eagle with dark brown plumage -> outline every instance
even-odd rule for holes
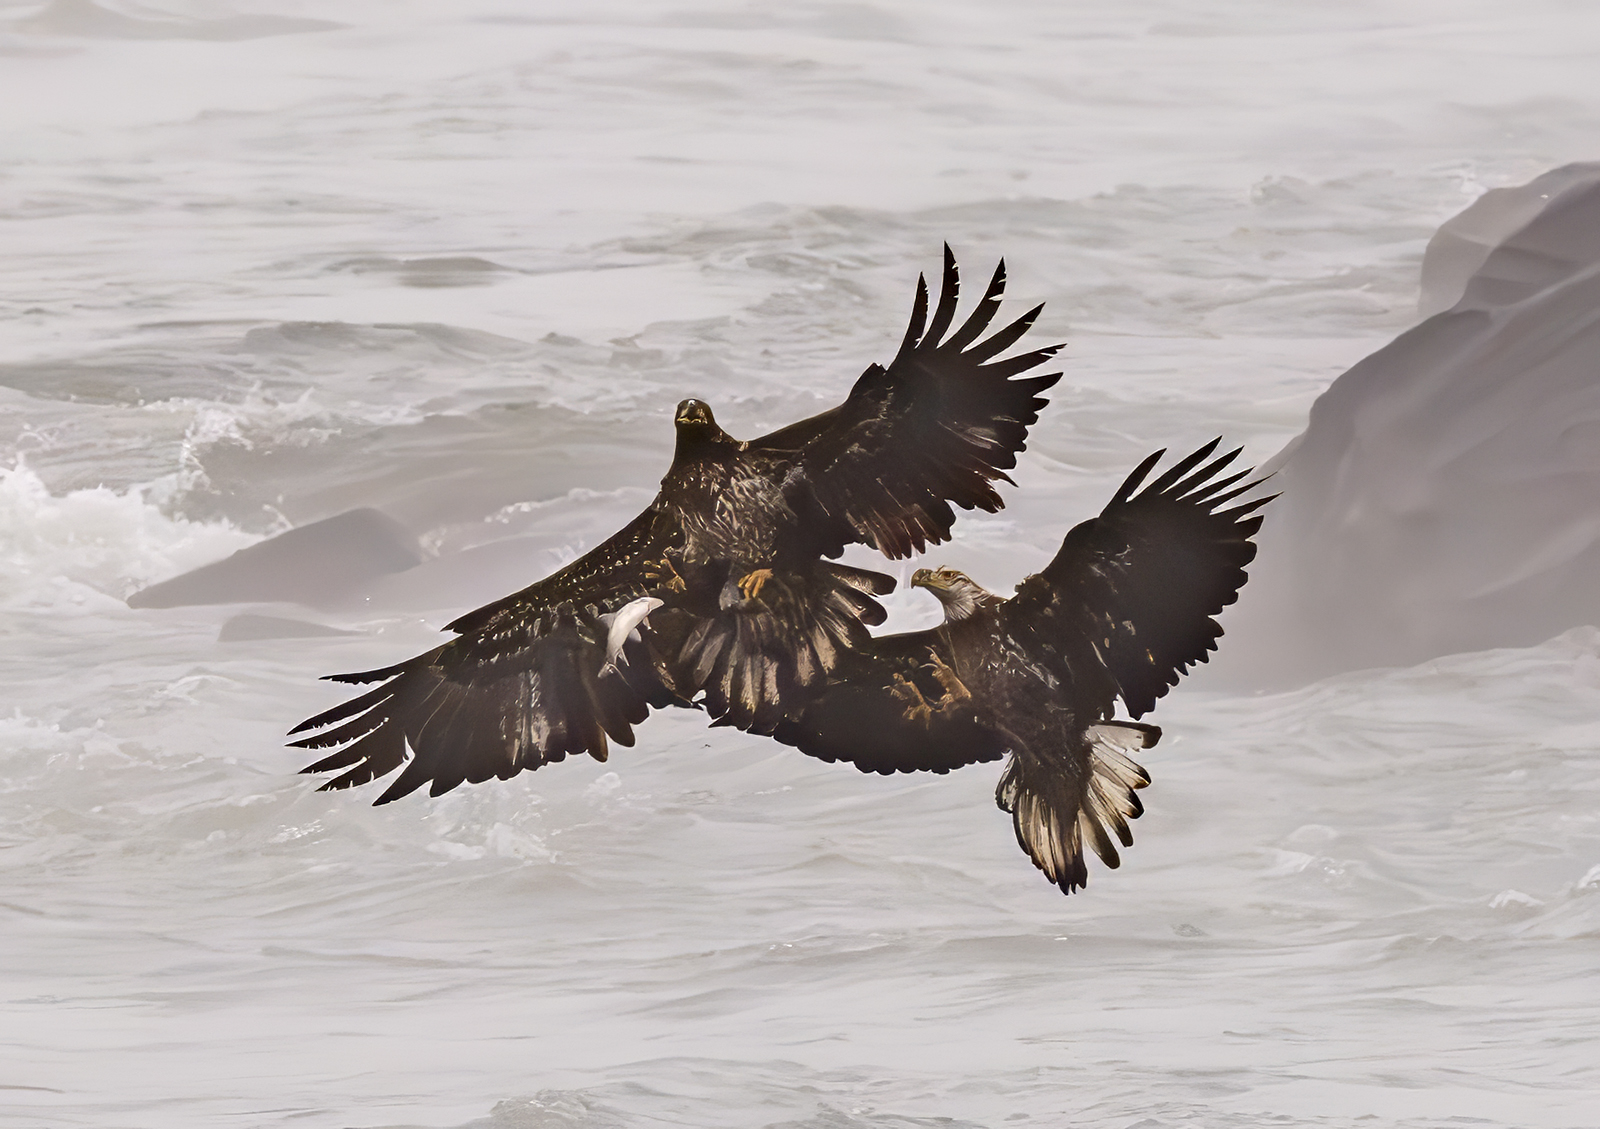
[[[1205,662],[1222,630],[1213,617],[1235,600],[1257,548],[1250,539],[1260,526],[1264,497],[1221,508],[1260,483],[1239,484],[1249,470],[1223,475],[1239,451],[1211,459],[1218,440],[1180,460],[1139,491],[1164,452],[1153,454],[1131,474],[1099,516],[1074,527],[1049,565],[1020,584],[1010,599],[989,592],[955,569],[917,570],[910,583],[933,592],[945,608],[946,622],[934,629],[879,637],[850,651],[820,684],[794,699],[777,725],[757,729],[824,761],[848,761],[864,772],[947,771],[1009,755],[995,797],[1011,816],[1018,843],[1050,881],[1069,894],[1088,883],[1085,844],[1112,869],[1121,863],[1115,843],[1131,846],[1129,823],[1144,810],[1136,792],[1150,780],[1133,755],[1157,743],[1158,727],[1114,718],[1117,698],[1135,720],[1148,712],[1195,662]]]
[[[957,507],[995,512],[1003,503],[993,484],[1007,477],[1058,373],[1020,377],[1055,353],[1057,345],[998,360],[1033,325],[1041,306],[985,337],[1005,287],[1003,262],[974,311],[955,329],[959,274],[947,245],[940,298],[929,321],[929,288],[920,277],[909,327],[892,363],[867,367],[842,405],[749,442],[736,440],[718,426],[708,405],[691,398],[677,406],[674,460],[649,508],[612,537],[559,572],[447,625],[460,637],[398,665],[333,679],[382,685],[305,721],[293,731],[322,730],[292,744],[334,751],[304,771],[341,771],[324,789],[356,786],[406,766],[376,803],[392,801],[427,784],[435,797],[463,783],[503,778],[584,752],[605,761],[610,740],[627,747],[648,710],[699,696],[716,715],[747,728],[769,728],[853,648],[865,645],[885,612],[874,598],[894,587],[890,577],[833,562],[847,544],[863,543],[897,559],[948,538]],[[664,621],[679,644],[670,654],[645,644],[637,628],[651,614]]]

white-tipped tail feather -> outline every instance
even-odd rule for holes
[[[1106,722],[1091,726],[1080,735],[1085,748],[1064,750],[1064,760],[1055,763],[1012,754],[997,786],[996,800],[1001,809],[1012,813],[1018,843],[1050,881],[1069,894],[1087,884],[1088,873],[1083,851],[1085,842],[1109,868],[1117,868],[1121,861],[1112,837],[1126,847],[1133,845],[1129,822],[1144,812],[1136,792],[1150,783],[1150,777],[1129,754],[1155,745],[1161,733],[1156,726],[1131,722]]]

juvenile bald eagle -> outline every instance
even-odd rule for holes
[[[1144,810],[1136,794],[1150,779],[1132,755],[1155,744],[1161,731],[1151,724],[1113,720],[1117,698],[1135,719],[1147,713],[1193,663],[1205,661],[1223,631],[1212,617],[1235,600],[1257,548],[1251,541],[1265,497],[1219,509],[1258,483],[1237,485],[1249,470],[1219,477],[1239,451],[1209,461],[1217,440],[1181,460],[1136,494],[1165,451],[1150,456],[1128,478],[1099,516],[1073,528],[1045,570],[1024,580],[1009,599],[990,593],[955,569],[917,570],[910,583],[931,591],[943,604],[947,620],[938,628],[877,638],[847,654],[821,685],[792,702],[770,735],[824,761],[849,761],[866,772],[939,772],[1010,755],[997,787],[996,802],[1011,815],[1018,843],[1049,880],[1069,894],[1087,883],[1085,843],[1111,868],[1120,865],[1114,838],[1127,848],[1133,842],[1128,823]]]
[[[1058,373],[1014,379],[1054,354],[1059,345],[996,361],[1035,322],[1040,306],[985,338],[1005,286],[1003,261],[973,313],[952,332],[960,285],[956,264],[946,245],[941,296],[929,322],[927,282],[919,277],[910,325],[891,365],[867,367],[840,406],[757,439],[739,442],[718,427],[709,405],[692,398],[677,406],[674,459],[651,505],[621,531],[570,565],[511,596],[462,616],[448,626],[459,638],[393,667],[333,677],[336,681],[384,684],[303,722],[292,731],[323,730],[292,744],[317,749],[340,746],[305,772],[344,771],[324,788],[362,785],[411,761],[376,802],[389,802],[430,782],[430,795],[588,752],[603,762],[611,740],[627,747],[648,710],[702,693],[718,715],[745,726],[775,725],[783,702],[824,676],[847,648],[865,643],[885,613],[873,597],[893,588],[892,578],[830,562],[848,544],[860,541],[896,559],[948,538],[956,506],[994,512],[1003,505],[993,483],[1005,480]],[[635,628],[656,609],[672,623],[679,649],[664,655],[644,649]]]

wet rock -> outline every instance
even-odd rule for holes
[[[1362,667],[1411,664],[1451,652],[1535,644],[1576,625],[1600,623],[1600,164],[1563,168],[1513,192],[1489,196],[1446,226],[1430,247],[1424,304],[1456,292],[1455,302],[1341,375],[1313,405],[1307,430],[1268,464],[1281,497],[1270,507],[1246,598],[1225,623],[1224,669],[1259,685],[1279,685]],[[1474,243],[1496,239],[1470,271]]]
[[[424,557],[414,537],[400,524],[376,509],[362,508],[296,528],[239,551],[228,558],[150,586],[130,596],[127,602],[133,608],[166,608],[193,605],[284,601],[316,606],[331,606],[346,602],[378,578],[415,567]]]

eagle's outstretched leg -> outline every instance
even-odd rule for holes
[[[970,700],[971,693],[954,671],[936,651],[930,651],[930,662],[926,665],[945,692],[944,698],[941,702],[939,708],[944,709],[958,702]]]
[[[766,581],[773,577],[773,571],[768,568],[761,568],[750,571],[738,580],[738,586],[745,599],[750,600],[758,597]]]
[[[933,708],[928,702],[919,687],[899,673],[894,673],[891,693],[894,698],[906,704],[905,715],[909,721],[927,721],[933,713]]]
[[[963,702],[971,700],[971,693],[949,665],[935,652],[930,652],[930,661],[925,665],[942,688],[943,694],[936,703],[929,701],[917,684],[898,672],[894,674],[890,693],[894,698],[905,704],[905,717],[911,721],[929,722],[935,714],[940,714]]]
[[[660,588],[670,592],[684,592],[687,586],[668,558],[663,557],[658,561],[647,561],[643,567],[644,575]]]

